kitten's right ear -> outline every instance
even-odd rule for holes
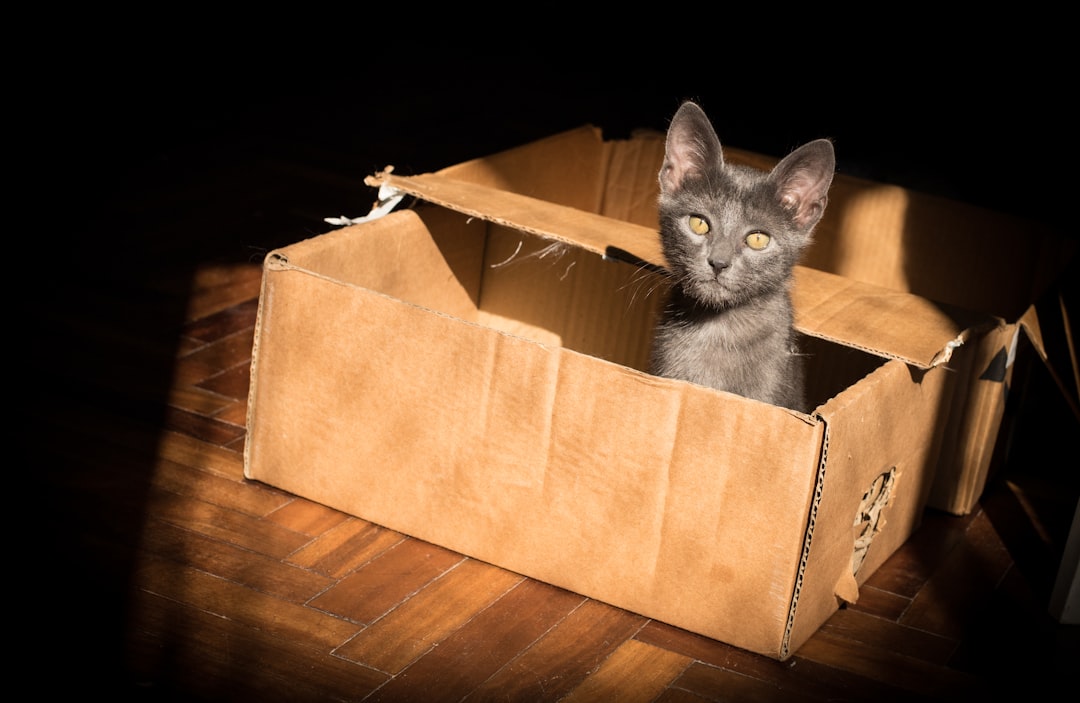
[[[665,158],[659,174],[661,192],[668,192],[678,189],[686,178],[702,174],[708,167],[718,167],[723,165],[721,144],[708,118],[702,109],[694,103],[689,101],[683,103],[672,119],[667,133]]]
[[[797,148],[775,166],[769,177],[777,184],[781,205],[790,211],[795,223],[802,228],[812,228],[821,217],[826,207],[828,193],[835,170],[835,157],[832,143],[825,139],[819,139]]]

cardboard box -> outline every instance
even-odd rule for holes
[[[833,180],[827,210],[801,263],[805,266],[933,300],[946,307],[975,311],[994,318],[992,324],[964,342],[973,349],[951,366],[960,377],[950,413],[941,420],[949,425],[928,504],[958,515],[970,513],[986,485],[1022,332],[1057,383],[1080,421],[1080,380],[1068,324],[1066,302],[1055,285],[1075,255],[1076,241],[1039,223],[896,187],[839,174]],[[385,173],[368,180],[373,185],[386,183],[403,192],[480,216],[513,217],[513,212],[483,212],[494,207],[532,207],[479,198],[469,186],[484,186],[656,229],[657,176],[664,152],[664,135],[645,131],[625,140],[605,140],[598,128],[587,126],[519,147],[411,179]],[[770,170],[776,159],[725,147],[726,159]],[[647,260],[661,262],[658,241],[643,234],[629,251]]]
[[[661,264],[655,226],[655,170],[663,147],[654,134],[611,143],[589,128],[419,178],[382,174],[375,181],[423,199],[413,208],[278,249],[266,258],[253,355],[245,475],[460,553],[781,661],[791,655],[906,540],[918,524],[943,455],[964,449],[951,433],[967,430],[970,387],[989,350],[1015,339],[1014,325],[898,290],[804,266],[796,271],[796,321],[811,351],[808,390],[817,408],[804,414],[644,372],[664,276],[618,260],[624,251]],[[825,232],[844,229],[834,219]]]

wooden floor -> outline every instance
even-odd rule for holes
[[[25,638],[12,642],[38,674],[13,676],[41,693],[104,694],[107,700],[410,701],[850,701],[991,700],[1009,683],[1034,696],[1061,676],[1076,690],[1077,631],[1056,623],[1046,609],[1078,494],[1075,431],[1048,445],[1070,453],[1059,459],[1044,451],[1049,427],[1072,427],[1038,366],[1032,366],[1027,394],[1017,391],[991,483],[977,510],[962,518],[929,511],[917,535],[872,576],[856,605],[839,611],[788,662],[778,662],[516,575],[241,477],[250,356],[263,254],[270,248],[328,230],[324,216],[364,214],[372,198],[360,179],[378,166],[291,142],[257,154],[213,143],[183,144],[165,152],[172,166],[147,170],[154,178],[126,180],[130,192],[98,210],[84,240],[79,219],[44,224],[34,235],[50,249],[49,231],[65,231],[59,268],[43,256],[24,295],[47,303],[23,305],[31,336],[30,363],[8,366],[19,382],[17,441],[27,447],[7,473],[31,475],[30,492],[13,494],[12,536],[28,557],[8,564],[8,586],[17,619],[30,623]]]

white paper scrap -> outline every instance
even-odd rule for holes
[[[389,185],[384,184],[379,187],[378,199],[367,216],[352,218],[344,216],[323,218],[326,223],[337,226],[344,226],[362,223],[378,219],[391,212],[403,198],[405,194]]]

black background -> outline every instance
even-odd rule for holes
[[[68,192],[55,194],[90,214],[154,188],[188,184],[234,163],[305,159],[357,181],[356,199],[327,214],[365,214],[372,198],[361,179],[391,163],[403,174],[428,171],[585,124],[601,126],[609,137],[624,136],[637,127],[663,130],[682,99],[696,99],[710,115],[724,144],[779,157],[812,138],[827,137],[834,141],[840,172],[904,186],[1039,220],[1072,234],[1075,170],[1075,111],[1063,47],[1035,50],[1012,42],[932,54],[913,36],[901,55],[881,47],[884,56],[794,45],[785,53],[763,47],[755,54],[715,47],[697,54],[625,49],[603,59],[555,51],[554,60],[526,49],[479,51],[462,58],[454,48],[376,52],[358,43],[333,42],[257,48],[220,57],[197,53],[198,41],[175,53],[156,47],[66,66],[57,91],[64,107],[44,116],[53,127],[41,146],[53,178],[61,172]],[[241,184],[223,183],[222,196]]]

